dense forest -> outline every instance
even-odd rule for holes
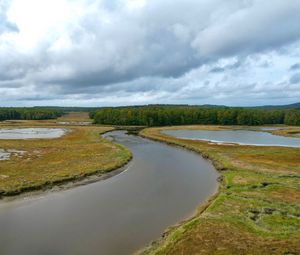
[[[268,109],[251,109],[243,108],[219,107],[212,108],[181,106],[171,106],[167,107],[159,106],[145,106],[143,107],[129,107],[103,108],[90,113],[90,117],[94,119],[94,122],[99,124],[120,125],[132,125],[155,126],[177,125],[198,124],[238,125],[252,125],[275,124],[300,125],[300,110],[298,109],[278,110]]]
[[[36,108],[0,108],[0,121],[7,120],[34,120],[53,119],[59,117],[63,115],[63,111],[54,109],[39,108],[35,107]]]

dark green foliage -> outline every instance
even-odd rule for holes
[[[285,124],[290,125],[295,125],[299,126],[300,124],[300,110],[292,110],[288,111],[285,115],[284,120]]]
[[[0,108],[0,121],[7,120],[37,120],[50,119],[54,119],[63,115],[63,111],[59,110],[42,108],[38,108],[34,107],[36,108]]]
[[[145,106],[143,107],[127,107],[103,108],[96,111],[90,112],[90,117],[93,118],[95,123],[113,125],[132,125],[155,126],[178,125],[201,124],[235,125],[252,125],[277,124],[300,125],[300,110],[274,110],[258,109],[236,108],[225,107],[213,108],[209,108],[190,106],[174,106],[170,107],[156,106]]]

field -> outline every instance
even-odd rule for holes
[[[9,140],[0,140],[0,149],[11,149],[26,152],[22,155],[13,155],[10,160],[0,161],[0,196],[11,195],[15,195],[25,191],[35,190],[43,188],[51,187],[56,184],[72,181],[94,174],[101,175],[117,168],[123,165],[131,159],[131,153],[125,148],[100,138],[100,134],[113,129],[110,127],[92,126],[60,125],[56,123],[55,119],[50,121],[27,121],[1,122],[0,127],[7,128],[42,127],[53,127],[66,128],[70,131],[61,138],[49,139]],[[87,113],[73,113],[56,121],[88,121]]]
[[[57,121],[58,122],[92,122],[92,121],[89,117],[89,116],[88,112],[71,112],[66,115],[62,115],[64,116],[58,118]]]
[[[154,243],[143,253],[146,254],[232,254],[300,254],[300,148],[239,146],[225,145],[214,145],[206,142],[180,139],[162,134],[159,131],[166,129],[178,129],[178,126],[168,128],[152,128],[144,129],[140,134],[145,137],[175,145],[181,146],[197,152],[211,160],[222,176],[218,193],[199,209],[197,214],[194,218],[168,230],[162,239]],[[216,130],[225,128],[218,126],[188,126],[183,129],[204,129]],[[291,136],[290,131],[299,132],[300,128],[293,128],[287,131],[273,131],[282,134]]]

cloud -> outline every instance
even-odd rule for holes
[[[277,96],[287,102],[294,100],[293,96],[287,95],[291,90],[296,96],[295,87],[289,87],[297,79],[287,73],[290,70],[297,70],[297,64],[300,54],[300,15],[300,2],[292,0],[273,0],[271,6],[268,1],[248,0],[232,0],[228,1],[216,0],[113,0],[44,0],[5,0],[0,7],[0,88],[7,98],[3,104],[27,104],[31,102],[43,104],[55,103],[62,104],[104,104],[136,104],[136,101],[147,103],[222,103],[226,101],[231,104],[259,104],[263,99],[272,101]],[[280,92],[276,89],[285,86],[286,94]],[[274,95],[270,91],[277,91]]]
[[[17,26],[13,23],[12,23],[7,20],[6,12],[9,7],[9,2],[6,0],[4,0],[0,2],[0,35],[4,33],[11,32],[18,32],[18,30]]]
[[[300,83],[300,73],[297,73],[293,75],[290,79],[290,83],[293,84]]]
[[[272,1],[272,7],[268,1],[252,0],[254,1],[238,1],[232,10],[228,13],[229,8],[216,17],[211,24],[201,31],[199,33],[193,42],[193,46],[203,55],[208,56],[214,55],[218,56],[226,56],[234,54],[247,54],[276,48],[299,39],[300,34],[300,30],[297,25],[300,21],[299,10],[300,12],[300,2],[294,1],[284,1],[276,0]],[[228,1],[232,3],[236,1]]]
[[[291,71],[298,70],[300,69],[300,63],[295,63],[297,64],[293,64],[290,68]]]

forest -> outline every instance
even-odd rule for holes
[[[38,107],[30,108],[8,108],[4,107],[6,108],[0,108],[0,121],[9,120],[39,120],[50,119],[54,119],[63,115],[64,111],[55,109],[37,108]]]
[[[190,106],[171,106],[167,107],[161,106],[144,106],[142,107],[127,107],[105,108],[90,112],[90,116],[96,124],[121,125],[163,126],[172,125],[206,124],[229,125],[254,125],[275,124],[300,125],[300,109],[282,109],[278,110],[268,109],[260,109],[238,108],[230,107],[210,108]]]

